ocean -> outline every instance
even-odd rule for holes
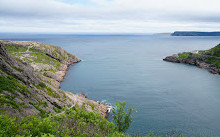
[[[201,50],[205,50],[213,47],[220,43],[220,37],[174,37],[166,35],[61,35],[31,34],[8,34],[0,33],[0,39],[7,40],[20,40],[41,42],[54,45],[59,46],[71,53],[77,55],[82,61],[71,66],[61,86],[63,90],[69,91],[77,94],[81,93],[85,93],[88,98],[99,101],[107,102],[113,104],[118,101],[126,101],[127,105],[137,109],[137,113],[134,116],[132,125],[127,133],[145,135],[152,131],[156,134],[163,135],[167,135],[174,132],[176,135],[183,134],[189,136],[193,135],[196,136],[202,135],[207,136],[220,136],[220,82],[220,75],[214,75],[208,72],[207,70],[184,64],[165,62],[162,59],[170,55],[186,51]]]

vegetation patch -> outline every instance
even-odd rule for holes
[[[42,117],[48,117],[50,112],[48,112],[40,108],[40,103],[36,104],[30,101],[29,104],[33,105],[38,111],[40,111],[39,115]]]
[[[40,51],[30,47],[29,52],[27,52],[29,46],[31,46],[30,44],[25,46],[10,45],[6,45],[6,49],[7,49],[9,53],[13,55],[19,59],[21,59],[23,61],[30,63],[35,63],[46,64],[50,66],[52,66],[52,69],[51,67],[46,69],[45,68],[41,68],[43,69],[39,71],[49,71],[56,72],[59,68],[61,64],[60,62],[55,59],[52,58],[48,56]],[[53,53],[56,54],[54,53],[58,54],[57,51]],[[18,68],[19,69],[18,71],[23,71]],[[15,69],[17,70],[17,68],[13,68]]]
[[[206,59],[206,63],[212,64],[216,66],[218,68],[220,68],[220,57],[211,56]]]
[[[47,94],[56,98],[60,98],[60,95],[57,93],[55,93],[57,92],[53,90],[49,87],[45,88],[47,89]]]
[[[55,115],[50,117],[42,117],[38,115],[34,115],[20,118],[9,117],[5,115],[0,115],[0,136],[32,136],[53,137],[57,136],[64,137],[68,136],[83,137],[133,137],[119,130],[118,125],[116,125],[112,122],[110,122],[97,113],[89,112],[81,108],[77,108],[73,107],[73,108],[65,110],[65,113],[59,115]],[[118,104],[119,111],[114,114],[118,115],[115,119],[121,118],[125,118],[130,113],[131,107],[126,113],[124,110],[123,102]],[[154,135],[152,131],[150,134],[144,137],[161,137],[156,135]],[[138,135],[134,135],[134,137],[142,137]],[[178,137],[185,137],[180,135],[175,136]],[[122,126],[124,124],[122,120]],[[174,136],[173,134],[169,136]]]
[[[215,47],[210,49],[209,51],[208,49],[208,54],[212,56],[219,57],[220,57],[220,44],[216,46]]]
[[[190,57],[190,53],[180,53],[179,55],[178,53],[178,58],[182,59],[186,59]]]
[[[95,104],[89,101],[86,101],[86,104],[90,106],[91,106],[91,107],[94,112],[96,105]]]
[[[42,82],[40,82],[39,85],[41,88],[46,88],[47,87],[46,84],[45,84]]]
[[[20,104],[15,101],[14,102],[14,98],[16,97],[7,95],[1,94],[0,95],[0,107],[1,107],[5,106],[3,105],[10,106],[15,109],[18,109],[20,105]]]
[[[23,52],[27,51],[27,49],[29,48],[20,46],[14,45],[5,45],[7,50],[10,54],[14,54],[18,52]]]
[[[57,113],[61,113],[63,111],[61,109],[54,107],[53,106],[53,110]]]
[[[1,75],[0,78],[0,93],[4,91],[4,90],[7,91],[11,92],[11,93],[15,94],[15,91],[17,91],[21,93],[28,92],[30,92],[26,89],[28,88],[24,85],[19,83],[14,77],[9,75],[8,77],[5,77]]]
[[[13,68],[18,71],[20,72],[24,72],[23,71],[21,68],[18,68],[14,66],[11,68]]]

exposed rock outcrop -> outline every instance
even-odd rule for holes
[[[28,63],[35,69],[33,70],[43,73],[45,77],[46,76],[55,80],[59,82],[52,85],[57,86],[58,89],[60,85],[59,83],[63,80],[67,70],[70,65],[74,63],[76,63],[82,61],[75,56],[76,55],[71,54],[64,50],[59,47],[47,44],[39,43],[39,42],[19,41],[6,41],[0,40],[0,44],[12,50],[11,54],[23,61]],[[42,53],[47,56],[48,56],[49,59],[53,59],[55,60],[51,62],[47,62],[45,58],[41,58],[35,54],[37,53],[42,54]],[[15,50],[19,48],[22,51],[17,50],[17,51],[13,51],[13,47]],[[39,58],[39,61],[35,62],[36,59]],[[40,59],[45,60],[41,62]]]
[[[201,51],[196,52],[198,53],[192,52],[187,52],[179,53],[178,55],[168,56],[162,60],[176,63],[181,63],[193,65],[197,66],[201,68],[208,69],[211,73],[216,74],[220,74],[220,45],[217,45],[217,46],[209,50]]]
[[[78,95],[68,92],[62,90],[58,88],[60,83],[63,79],[69,65],[76,62],[81,61],[76,56],[69,53],[56,46],[48,45],[40,43],[32,42],[26,42],[0,41],[0,80],[2,83],[0,81],[0,112],[20,116],[25,116],[34,114],[49,115],[58,113],[62,108],[74,106],[79,107],[84,106],[87,111],[95,111],[99,113],[104,117],[107,117],[108,113],[107,109],[104,105],[97,102]],[[44,66],[48,65],[52,68],[48,69]],[[43,65],[39,67],[39,64],[43,64]]]

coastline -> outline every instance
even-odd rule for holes
[[[28,115],[36,114],[41,112],[48,111],[52,114],[56,114],[54,107],[61,109],[66,106],[71,107],[85,107],[86,110],[90,112],[96,112],[100,114],[105,118],[108,118],[108,108],[103,104],[93,100],[88,99],[86,96],[78,95],[60,89],[60,84],[64,79],[66,74],[71,64],[80,62],[81,60],[74,55],[67,52],[59,47],[47,44],[37,42],[21,41],[6,41],[0,40],[0,44],[3,49],[2,54],[8,54],[4,57],[5,63],[10,67],[10,73],[6,73],[0,70],[3,75],[11,75],[11,69],[17,74],[19,73],[18,79],[22,81],[27,79],[28,83],[24,83],[28,91],[31,98],[23,99],[23,95],[19,95],[15,100],[24,100],[24,104],[28,106],[27,108],[18,108],[22,110],[17,111],[13,108],[9,107],[4,107],[5,111],[14,114],[23,116]],[[44,108],[40,102],[47,102],[49,108]],[[18,68],[27,68],[32,71],[24,71]],[[13,64],[11,63],[7,63],[7,60],[13,60]],[[36,107],[35,104],[40,104],[38,105],[42,107]],[[23,63],[27,65],[26,67],[22,65]],[[7,51],[3,48],[6,47]],[[29,103],[33,101],[35,103]],[[8,95],[7,91],[5,94]],[[47,88],[45,89],[41,87]],[[1,66],[1,59],[0,64]]]
[[[193,65],[198,67],[200,68],[207,69],[210,73],[215,74],[219,74],[220,76],[220,69],[215,65],[208,63],[207,64],[207,60],[210,56],[197,53],[193,52],[182,52],[184,53],[173,54],[175,55],[165,57],[163,60],[164,61],[176,63],[180,63]],[[181,55],[186,55],[186,57],[181,57]]]

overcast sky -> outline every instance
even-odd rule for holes
[[[0,32],[28,32],[51,33],[94,33],[92,32],[101,33],[151,33],[172,32],[177,30],[188,31],[220,31],[220,0],[0,0]]]

